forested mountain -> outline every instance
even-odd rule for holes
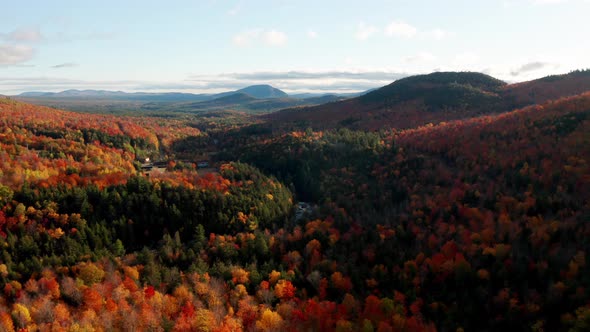
[[[319,129],[345,127],[356,129],[369,129],[374,130],[391,127],[400,128],[410,128],[429,123],[437,123],[450,120],[468,118],[485,114],[505,112],[524,106],[578,94],[590,90],[589,71],[578,71],[564,75],[549,77],[533,81],[510,85],[484,74],[469,72],[441,72],[404,78],[359,97],[324,105],[288,109],[264,116],[275,126],[298,127],[304,129],[308,126]]]
[[[236,93],[244,93],[249,95],[255,98],[261,99],[278,98],[283,98],[288,97],[288,94],[281,90],[273,87],[269,85],[253,85],[236,91]]]

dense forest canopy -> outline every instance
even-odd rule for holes
[[[438,73],[404,79],[359,98],[360,102],[393,104],[421,98],[423,108],[389,109],[388,119],[406,119],[399,127],[384,121],[373,131],[358,125],[372,116],[359,113],[339,127],[330,122],[278,126],[271,117],[249,118],[233,111],[185,117],[136,117],[73,113],[0,98],[0,331],[88,330],[227,331],[513,331],[586,331],[590,326],[590,242],[590,92],[578,91],[588,72],[577,72],[513,86],[479,73]],[[331,110],[355,106],[348,101],[326,105]],[[521,106],[508,108],[506,93]]]

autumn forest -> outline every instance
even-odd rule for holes
[[[37,105],[11,97],[0,97],[0,331],[541,331],[590,331],[590,199],[590,71],[578,71],[512,85],[480,73],[437,73],[406,78],[361,96],[261,114],[229,109],[208,112],[184,106],[183,111],[130,111],[64,110]]]

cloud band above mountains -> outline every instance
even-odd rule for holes
[[[197,75],[191,76],[187,81],[195,84],[205,89],[215,89],[226,88],[233,89],[256,84],[270,84],[278,88],[288,91],[320,91],[331,92],[343,91],[352,92],[363,91],[372,88],[382,86],[400,78],[408,76],[407,73],[388,71],[280,71],[273,72],[268,71],[261,72],[241,73],[230,73],[213,76]]]
[[[293,70],[291,71],[266,71],[211,74],[193,74],[177,80],[160,81],[142,80],[84,80],[53,77],[0,77],[0,94],[12,95],[27,91],[41,91],[54,92],[73,89],[119,90],[130,92],[146,91],[151,92],[217,93],[239,89],[252,85],[268,84],[290,93],[344,93],[361,92],[370,89],[383,86],[401,78],[409,76],[415,73],[392,70],[339,70],[317,71]],[[514,68],[488,69],[476,70],[510,82],[514,82],[537,78],[556,72],[567,72],[568,68],[563,68],[551,62],[531,61]],[[77,63],[70,62],[50,66],[55,69],[76,67]],[[435,59],[429,52],[417,55],[423,60]],[[454,71],[454,68],[440,68],[432,71]],[[407,57],[406,62],[410,63],[417,60],[413,57]],[[12,56],[26,55],[27,51]],[[469,57],[465,56],[463,62],[467,61]]]
[[[391,71],[326,71],[322,72],[306,71],[289,71],[275,72],[265,71],[263,72],[237,73],[229,73],[214,75],[192,75],[185,79],[173,82],[125,81],[92,81],[45,77],[17,78],[6,78],[0,77],[0,92],[7,94],[14,94],[26,91],[58,91],[70,89],[96,89],[134,91],[178,91],[200,93],[214,93],[238,89],[251,85],[262,84],[268,84],[291,93],[304,92],[358,92],[385,85],[410,74]],[[71,64],[62,64],[54,67],[67,67]]]

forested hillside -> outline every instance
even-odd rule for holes
[[[475,330],[504,328],[524,330],[536,325],[555,330],[574,319],[574,312],[588,303],[585,256],[589,248],[586,239],[590,217],[590,170],[587,161],[590,156],[590,95],[586,94],[494,116],[424,126],[414,129],[376,133],[355,132],[344,129],[320,132],[294,132],[261,146],[254,144],[238,149],[240,157],[292,184],[296,193],[338,212],[342,234],[354,226],[363,228],[366,235],[377,232],[353,252],[358,254],[340,257],[337,266],[349,266],[354,286],[387,294],[394,291],[412,295],[424,311],[419,315],[435,321],[437,328],[451,330],[459,326]],[[377,267],[390,267],[385,272]]]
[[[2,99],[0,129],[0,328],[7,331],[29,330],[300,331],[482,331],[509,330],[586,331],[590,317],[589,243],[590,199],[590,94],[586,93],[519,109],[403,129],[382,126],[379,131],[341,129],[284,131],[261,124],[250,126],[208,118],[168,120],[157,118],[132,118],[70,113]],[[473,89],[504,90],[504,84],[488,80]],[[160,161],[162,168],[145,169],[144,158]],[[212,164],[207,170],[194,166],[205,155]]]

